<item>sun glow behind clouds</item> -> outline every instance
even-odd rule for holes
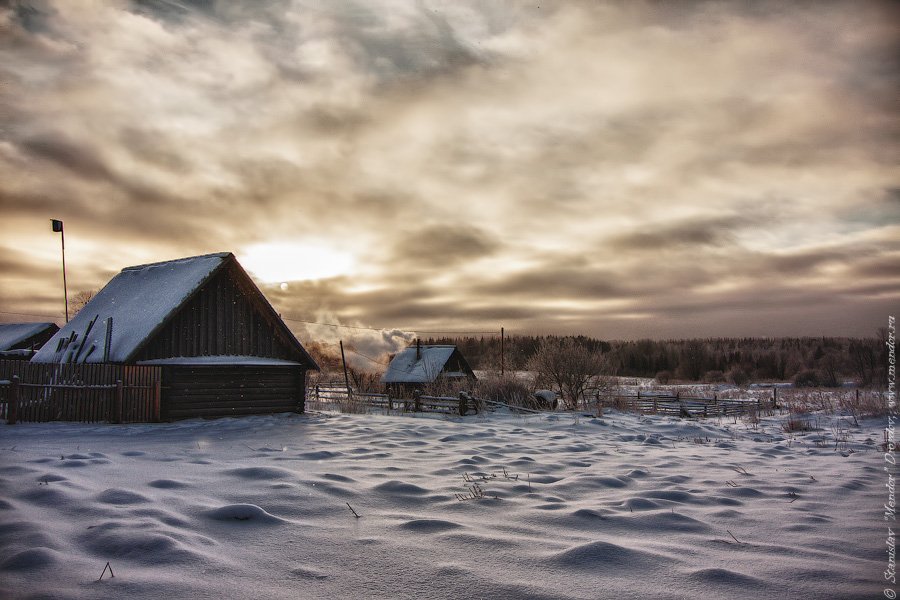
[[[239,254],[239,259],[246,269],[262,282],[267,283],[320,279],[348,274],[353,269],[355,262],[351,254],[336,249],[328,244],[317,242],[267,242],[247,246]]]

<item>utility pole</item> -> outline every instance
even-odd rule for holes
[[[350,399],[351,391],[350,383],[349,382],[348,371],[346,363],[343,345],[342,340],[339,341],[340,346],[342,362],[345,382],[346,387],[348,396],[348,400]]]
[[[65,307],[65,314],[66,324],[69,320],[69,316],[67,292],[65,257],[64,230],[62,221],[63,220],[51,219],[52,227],[52,232],[57,232],[61,234],[62,258],[62,265],[64,289]]]
[[[505,332],[504,327],[501,327],[501,331],[500,362],[501,378],[504,377],[505,367],[505,356],[504,358],[505,350]]]

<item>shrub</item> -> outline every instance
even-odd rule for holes
[[[718,383],[725,382],[725,376],[723,372],[719,370],[710,370],[705,373],[703,379],[704,383]]]
[[[749,382],[750,378],[748,374],[744,370],[739,367],[734,367],[729,370],[726,377],[728,381],[738,386],[742,386]]]
[[[807,369],[798,373],[794,376],[793,383],[794,387],[820,387],[820,379],[818,374],[815,370]]]
[[[581,405],[586,403],[588,390],[592,388],[603,388],[609,386],[610,365],[601,353],[584,345],[575,339],[569,338],[545,338],[528,362],[528,370],[533,371],[537,374],[537,384],[558,390],[567,409],[576,410]]]
[[[480,398],[499,402],[513,406],[530,408],[533,401],[533,396],[530,388],[514,377],[508,376],[501,377],[494,376],[481,379],[477,382],[476,395]]]
[[[672,377],[672,372],[665,370],[657,373],[655,377],[656,382],[661,385],[667,385]]]
[[[787,433],[812,431],[814,429],[811,423],[807,420],[802,420],[794,418],[791,418],[782,424],[782,430]]]

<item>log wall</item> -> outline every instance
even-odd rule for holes
[[[168,420],[197,417],[210,417],[289,412],[303,412],[305,407],[305,368],[297,366],[206,365],[194,366],[163,365],[162,386],[162,418]]]

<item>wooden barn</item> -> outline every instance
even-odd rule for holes
[[[0,324],[0,358],[19,360],[27,360],[51,338],[60,328],[53,322],[30,322],[28,323],[8,323]]]
[[[381,380],[389,393],[401,397],[407,397],[429,385],[437,384],[453,392],[471,387],[477,378],[463,355],[455,345],[421,345],[418,341],[414,346],[410,346],[394,356]]]
[[[231,253],[220,253],[125,268],[101,290],[32,359],[32,363],[102,363],[157,366],[161,369],[160,418],[165,419],[304,411],[306,371],[319,368]]]

